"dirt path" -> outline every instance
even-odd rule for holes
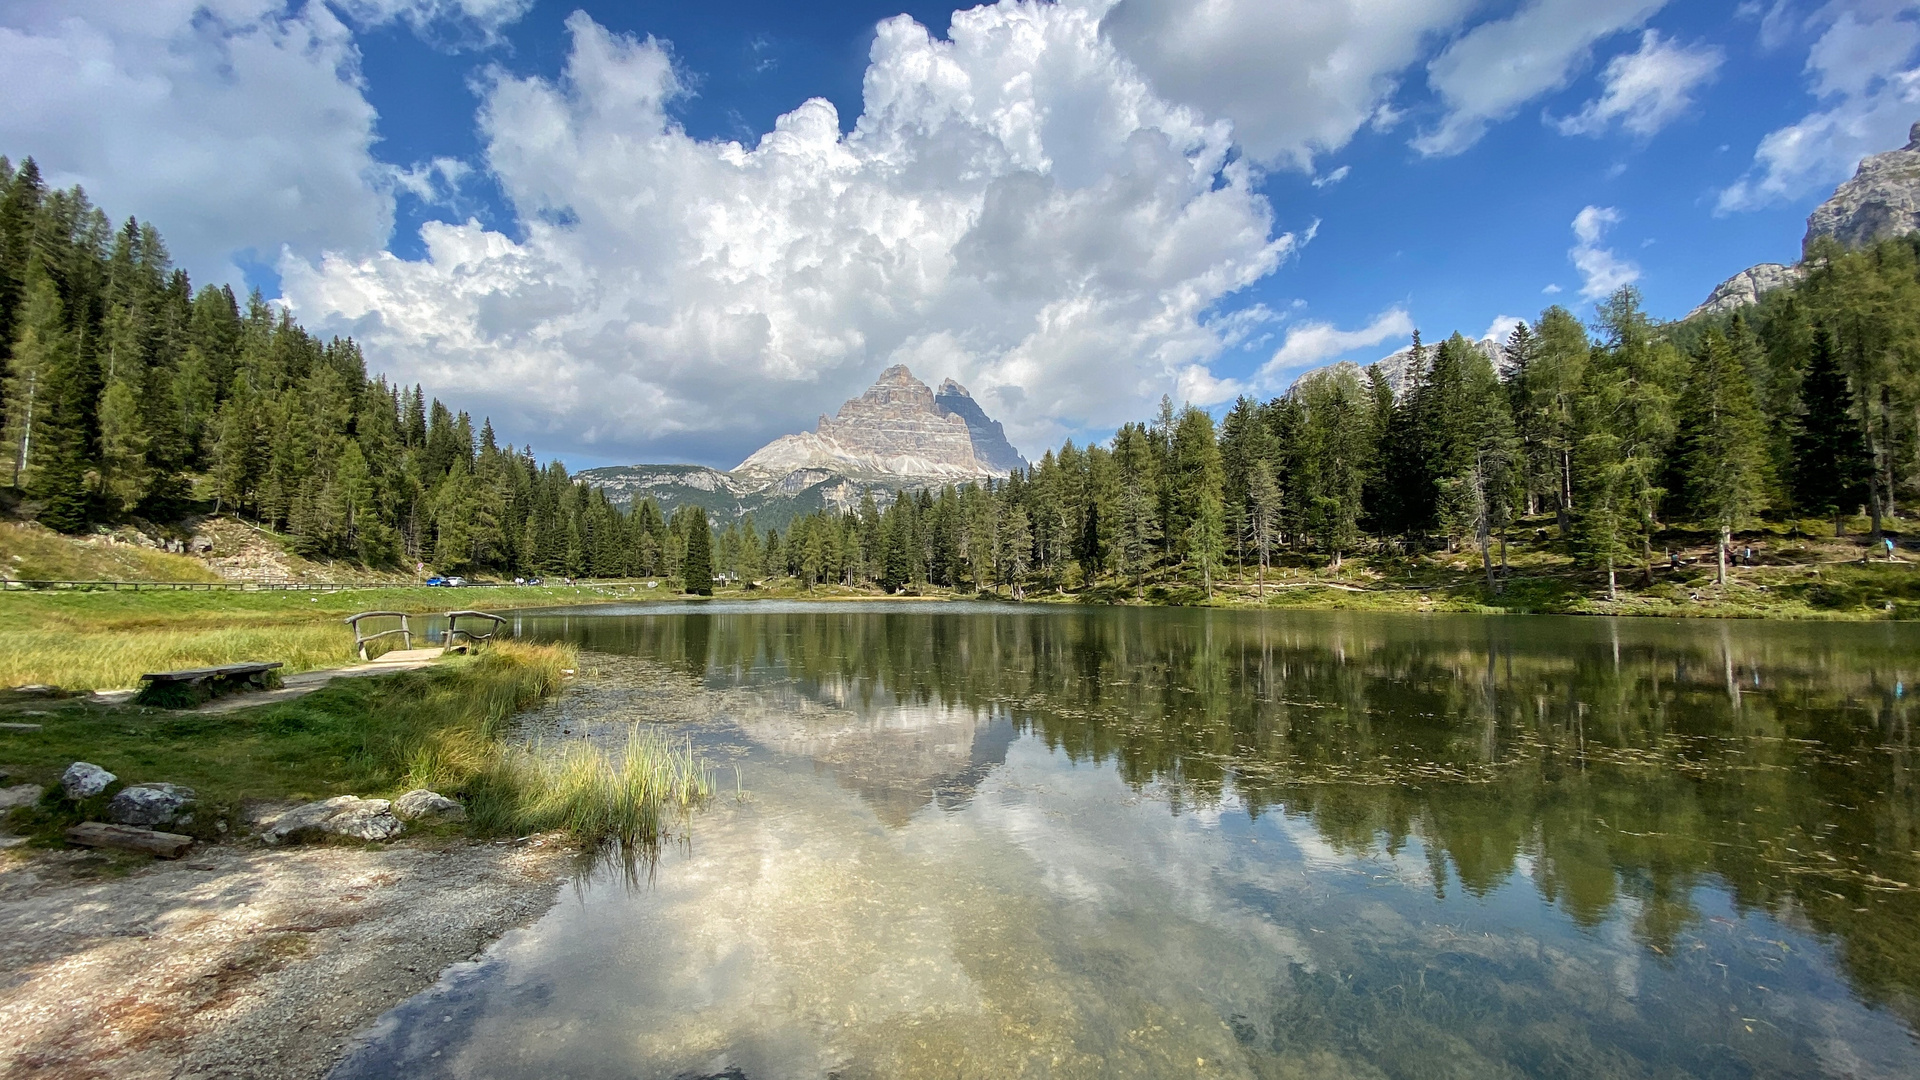
[[[230,846],[199,848],[182,861],[138,863],[85,852],[0,852],[0,1076],[36,1076],[48,1080],[265,1078],[299,1080],[324,1076],[349,1036],[395,1003],[431,984],[447,965],[473,958],[499,935],[549,909],[570,858],[556,840],[535,840],[522,845],[408,842],[385,848],[318,847],[283,850]]]

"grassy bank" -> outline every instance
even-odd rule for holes
[[[130,687],[143,672],[254,660],[281,660],[289,673],[353,662],[352,632],[341,620],[363,610],[402,610],[423,615],[465,607],[504,612],[516,608],[617,601],[638,595],[631,586],[587,585],[458,590],[420,587],[355,589],[320,593],[281,591],[245,592],[0,592],[0,687],[40,683],[78,690]]]
[[[53,787],[66,764],[81,759],[103,766],[126,783],[164,781],[193,787],[205,809],[186,830],[209,839],[240,827],[240,809],[253,801],[304,801],[344,794],[390,797],[415,787],[428,787],[466,802],[476,831],[490,835],[564,829],[586,842],[612,838],[641,843],[654,837],[667,817],[709,795],[712,781],[689,752],[662,738],[636,735],[623,753],[608,754],[577,743],[555,752],[505,746],[501,738],[512,716],[558,690],[576,658],[569,648],[503,643],[471,658],[455,658],[429,668],[376,678],[341,680],[303,699],[225,714],[207,715],[91,704],[82,699],[10,702],[0,708],[6,719],[41,724],[41,731],[0,731],[0,768],[11,774],[8,784],[29,781]],[[78,807],[52,799],[18,814],[12,826],[53,844],[66,824],[97,817],[117,787]]]
[[[0,571],[13,580],[83,580],[211,582],[221,579],[203,560],[187,555],[170,553],[105,535],[77,539],[64,536],[36,524],[0,520]]]

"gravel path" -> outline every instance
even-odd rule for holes
[[[397,1002],[431,984],[447,965],[473,958],[503,933],[548,911],[570,861],[554,837],[518,844],[406,842],[378,850],[336,846],[277,850],[229,845],[199,848],[179,862],[142,862],[84,852],[0,852],[0,1076],[33,1076],[44,1080],[266,1078],[293,1080],[321,1077],[331,1068],[351,1034]]]

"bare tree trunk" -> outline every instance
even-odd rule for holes
[[[1571,465],[1570,450],[1562,449],[1560,457],[1560,489],[1556,511],[1556,522],[1561,540],[1571,554],[1572,548],[1570,513],[1572,498]]]
[[[1609,601],[1617,600],[1617,583],[1613,555],[1609,552],[1607,564],[1608,597]]]
[[[1723,587],[1727,584],[1727,574],[1726,555],[1730,542],[1731,531],[1729,526],[1723,524],[1717,549],[1717,584]]]

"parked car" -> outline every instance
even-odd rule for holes
[[[426,579],[424,584],[428,586],[445,586],[449,584],[447,579],[438,575]]]
[[[462,587],[468,584],[467,579],[457,576],[446,578],[445,585],[452,587]]]

